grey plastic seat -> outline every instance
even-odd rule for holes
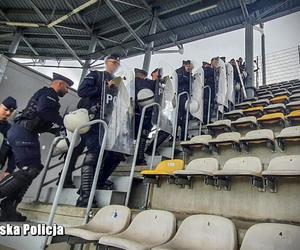
[[[225,120],[218,120],[213,123],[207,125],[207,128],[212,131],[219,130],[231,131],[231,120],[227,119],[223,119]]]
[[[274,96],[273,94],[265,94],[260,96],[259,95],[258,100],[265,99],[269,99],[269,100],[275,97]]]
[[[264,106],[264,107],[268,105],[269,105],[270,102],[268,98],[264,98],[266,99],[260,99],[252,103],[252,106],[255,107],[260,106]]]
[[[226,162],[222,170],[219,170],[214,173],[215,176],[254,176],[261,177],[262,168],[262,164],[259,158],[257,157],[235,157],[237,158],[232,158],[227,161]]]
[[[295,110],[300,109],[300,100],[298,101],[293,101],[286,104],[286,108],[290,111],[291,111]]]
[[[300,139],[300,126],[291,126],[293,127],[288,127],[281,130],[280,134],[275,138],[278,140],[282,140],[299,141]]]
[[[185,219],[181,224],[174,238],[166,244],[151,249],[154,250],[207,250],[237,250],[237,233],[236,228],[232,221],[226,218],[220,216],[210,215],[192,215]]]
[[[216,171],[219,169],[219,165],[217,159],[213,158],[200,158],[192,160],[186,167],[185,170],[178,170],[174,172],[174,175],[177,176],[195,176],[199,175],[199,176],[203,175],[207,175],[211,176],[214,174],[212,173]]]
[[[110,205],[102,208],[98,211],[91,221],[84,225],[73,227],[65,227],[65,235],[78,237],[88,241],[98,241],[102,236],[106,235],[110,235],[119,233],[123,231],[128,227],[131,217],[131,210],[127,207],[119,205]]]
[[[273,93],[274,95],[274,97],[283,96],[289,96],[292,94],[288,91],[286,90],[282,90],[280,91],[279,91],[275,93]]]
[[[229,119],[233,121],[234,120],[239,119],[237,118],[243,117],[243,110],[241,109],[237,109],[239,110],[235,110],[228,112],[224,113],[224,117],[225,119]]]
[[[235,105],[235,109],[246,109],[251,107],[252,106],[252,102],[248,101],[249,102],[243,102]]]
[[[251,226],[247,231],[244,237],[240,250],[256,250],[260,249],[267,250],[299,250],[300,242],[300,227],[294,225],[274,223],[262,223]]]
[[[189,141],[185,141],[180,143],[183,148],[188,148],[197,147],[208,146],[208,142],[212,139],[212,136],[210,135],[198,135],[200,136],[195,136],[190,139]]]
[[[265,107],[264,108],[264,112],[270,114],[268,113],[273,113],[280,112],[285,114],[286,112],[286,108],[285,104],[281,103],[276,103],[278,104],[272,104]]]
[[[133,220],[127,229],[122,233],[110,236],[104,236],[99,240],[99,244],[107,246],[111,246],[123,249],[130,250],[148,250],[156,246],[162,245],[168,241],[174,236],[176,228],[176,220],[175,216],[171,212],[159,210],[147,210],[139,213]]]
[[[231,123],[231,126],[236,129],[244,128],[246,127],[257,128],[258,124],[257,123],[257,118],[254,116],[245,116],[247,117],[242,117]]]
[[[290,102],[295,101],[300,101],[300,93],[296,93],[298,94],[294,94],[289,97],[289,100]]]
[[[280,156],[272,159],[270,162],[267,170],[263,171],[262,175],[265,176],[299,176],[300,174],[300,155],[286,155],[284,156]]]
[[[274,134],[272,130],[270,129],[260,129],[258,130],[249,131],[244,137],[240,139],[240,142],[245,146],[250,144],[269,143],[272,145],[274,151]]]
[[[228,133],[223,133],[219,135],[215,138],[211,140],[210,139],[209,145],[219,147],[219,146],[228,145],[239,145],[239,142],[241,137],[240,133],[236,132],[226,132]]]

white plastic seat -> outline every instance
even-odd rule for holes
[[[235,120],[243,116],[243,110],[241,109],[237,109],[239,110],[235,110],[228,112],[224,113],[224,118],[226,119]]]
[[[220,216],[210,215],[192,215],[185,219],[181,224],[174,238],[165,244],[151,249],[156,250],[210,250],[214,249],[225,250],[237,250],[237,235],[236,228],[232,221],[226,218]]]
[[[119,205],[109,205],[111,206],[106,206],[100,209],[96,214],[91,221],[84,225],[73,227],[65,227],[65,235],[79,237],[85,240],[90,241],[98,241],[102,236],[106,235],[110,235],[119,233],[125,230],[128,226],[130,221],[131,215],[131,210],[127,207]]]
[[[289,102],[286,106],[286,107],[289,111],[298,110],[300,109],[300,99],[299,101],[295,101]]]
[[[213,158],[200,158],[192,160],[188,165],[187,165],[185,170],[179,170],[174,172],[174,175],[177,176],[195,176],[200,175],[198,176],[205,175],[213,175],[213,172],[218,170],[219,169],[219,165],[217,159]]]
[[[272,104],[265,107],[264,108],[264,112],[267,113],[273,113],[280,112],[285,114],[286,112],[286,108],[285,104],[281,103],[276,103],[278,104]]]
[[[268,105],[269,105],[270,102],[268,98],[264,98],[266,99],[260,99],[252,103],[252,106],[255,107],[260,106],[264,106],[264,107]]]
[[[262,175],[265,176],[299,176],[300,174],[300,155],[286,155],[284,156],[280,156],[272,159],[270,162],[267,170],[263,171]]]
[[[262,164],[259,158],[255,157],[235,157],[237,158],[232,158],[227,161],[224,165],[223,169],[215,172],[214,175],[217,176],[254,176],[261,177],[262,168]]]
[[[288,127],[281,130],[280,134],[275,138],[278,140],[287,140],[296,141],[300,140],[300,126],[291,126],[293,127]]]
[[[239,145],[239,142],[241,137],[240,133],[236,132],[226,132],[228,133],[223,133],[219,135],[215,138],[211,140],[210,139],[209,145],[217,147],[225,145]]]
[[[295,101],[300,101],[300,93],[296,93],[298,94],[294,94],[289,97],[289,100],[290,102]]]
[[[233,128],[237,129],[245,127],[248,127],[257,128],[257,118],[254,116],[245,116],[247,117],[242,117],[238,119],[237,120],[232,122],[231,125]]]
[[[242,139],[241,137],[240,141],[244,147],[249,147],[249,144],[255,144],[264,143],[271,144],[273,150],[275,150],[274,141],[274,134],[272,130],[270,129],[260,129],[258,130],[249,131]]]
[[[260,249],[267,250],[299,250],[300,242],[300,227],[294,225],[274,223],[262,223],[251,226],[247,231],[244,237],[240,250],[256,250]]]
[[[157,210],[147,210],[139,213],[133,220],[127,229],[127,230],[119,234],[114,235],[110,236],[104,236],[99,240],[99,244],[107,246],[111,246],[123,249],[130,250],[148,250],[154,247],[165,243],[170,240],[173,236],[175,232],[176,226],[176,220],[175,215],[167,211]]]
[[[211,124],[209,124],[208,123],[207,128],[212,131],[218,130],[222,130],[231,131],[231,120],[227,119],[223,119],[225,120],[218,120]]]
[[[235,108],[238,109],[246,109],[251,107],[252,106],[252,102],[248,102],[250,101],[246,102],[243,102],[235,105]]]
[[[208,142],[212,139],[212,136],[210,135],[198,135],[200,136],[195,136],[190,139],[189,141],[185,141],[180,143],[183,148],[188,148],[197,147],[208,146]]]

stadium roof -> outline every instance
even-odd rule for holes
[[[181,48],[181,44],[238,29],[243,28],[246,22],[256,24],[274,19],[300,10],[300,0],[225,0],[221,1],[209,0],[93,0],[0,0],[0,52],[10,56],[49,59],[76,59],[80,61],[88,59],[100,59],[110,53],[118,53],[123,57],[132,56],[145,53],[148,44],[154,42],[153,50],[159,50],[174,46]],[[13,47],[17,48],[14,55]],[[155,32],[155,23],[157,27]]]

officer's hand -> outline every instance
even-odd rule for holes
[[[109,80],[111,81],[108,81],[107,85],[108,83],[108,87],[110,87],[114,84],[115,84],[113,80]]]

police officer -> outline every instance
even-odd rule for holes
[[[4,167],[4,166],[7,161],[7,167],[6,172],[3,174],[6,175],[9,173],[12,173],[15,167],[15,165],[13,155],[10,147],[7,142],[7,133],[11,125],[8,121],[9,118],[17,108],[17,103],[15,99],[13,97],[9,96],[0,104],[0,132],[4,138],[2,145],[2,147],[0,144],[0,169]]]
[[[215,94],[216,94],[215,89],[215,75],[214,70],[211,65],[207,62],[203,62],[202,69],[203,67],[204,75],[204,86],[209,86],[211,91],[211,105],[212,103],[213,105]],[[209,90],[206,88],[205,87],[204,94],[204,115],[203,119],[205,124],[207,123],[208,115],[209,96]],[[211,106],[210,114],[211,112],[212,114],[212,105]]]
[[[182,93],[183,92],[187,92],[190,94],[191,83],[191,79],[193,66],[190,60],[183,61],[182,66],[182,67],[178,68],[176,71],[178,78],[178,94]],[[179,126],[181,129],[180,141],[184,140],[185,131],[186,111],[185,105],[187,100],[187,95],[182,95],[179,101],[177,125],[177,129]]]
[[[59,97],[63,97],[68,91],[69,87],[73,85],[73,82],[69,79],[61,75],[54,73],[50,87],[44,87],[36,92],[29,101],[26,107],[15,120],[15,123],[8,132],[8,142],[12,149],[17,167],[15,171],[4,178],[0,183],[0,198],[6,198],[1,201],[1,216],[0,220],[11,221],[23,221],[27,218],[16,212],[16,207],[21,201],[25,193],[31,184],[34,178],[36,178],[42,169],[39,136],[40,133],[49,132],[57,133],[57,129],[52,128],[54,124],[58,125],[59,129],[63,129],[63,119],[59,113],[60,106],[59,101]]]
[[[105,71],[91,71],[83,80],[78,89],[78,94],[81,98],[78,104],[78,108],[84,108],[88,110],[90,115],[94,119],[102,119],[106,120],[108,110],[104,110],[105,102],[113,101],[106,97],[108,93],[113,95],[117,87],[112,80],[115,73],[119,67],[120,63],[120,58],[116,55],[110,55],[105,58]],[[101,138],[103,135],[102,127],[95,123],[90,129],[88,133],[84,135],[85,146],[87,147],[87,152],[81,170],[81,186],[79,192],[80,195],[75,206],[82,207],[86,207],[87,205],[93,181],[95,169],[97,164],[101,143]],[[102,165],[99,176],[98,185],[99,188],[103,187],[107,181],[108,178],[114,170],[124,158],[123,154],[117,152],[105,151]]]
[[[147,72],[141,69],[136,68],[134,69],[135,73],[135,138],[137,137],[141,116],[143,107],[154,102],[155,100],[155,81],[146,78],[148,74]],[[152,116],[153,108],[148,108],[145,113],[141,137],[140,140],[136,164],[139,165],[147,165],[147,163],[144,156],[147,139],[152,127]]]

